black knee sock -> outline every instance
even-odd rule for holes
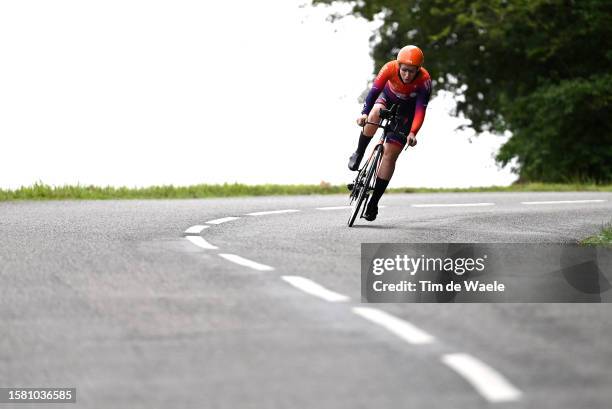
[[[365,151],[369,143],[372,138],[366,136],[362,133],[360,133],[358,145],[357,150],[358,153],[363,154]]]
[[[377,177],[375,185],[370,202],[372,206],[377,205],[379,201],[387,187],[389,183],[389,181]]]

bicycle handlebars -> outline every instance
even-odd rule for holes
[[[390,131],[401,135],[404,137],[408,138],[408,134],[400,131],[397,129],[399,126],[399,122],[395,122],[395,126],[391,127],[392,120],[397,119],[398,115],[398,105],[394,104],[390,109],[381,108],[379,112],[379,118],[380,118],[378,123],[371,122],[366,120],[364,125],[374,125],[383,128],[384,132],[381,138],[381,142],[386,140],[386,134]],[[414,146],[407,143],[404,149],[405,150],[410,146]],[[383,126],[383,121],[387,121]]]
[[[382,119],[387,119],[392,120],[390,119],[395,119],[397,116],[398,105],[393,105],[391,109],[389,110],[384,108],[380,109],[379,113],[379,117]]]
[[[364,125],[374,125],[382,128],[386,132],[390,131],[398,133],[406,137],[408,135],[398,130],[399,123],[395,123],[395,125],[392,129],[391,125],[392,121],[398,117],[398,105],[394,104],[390,109],[381,108],[379,112],[379,118],[380,118],[378,123],[371,122],[366,120]],[[383,123],[385,120],[387,121],[383,126]]]

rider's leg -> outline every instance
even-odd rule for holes
[[[384,147],[384,152],[373,193],[370,201],[373,205],[377,205],[385,190],[394,172],[396,161],[403,148],[399,143],[387,142]]]
[[[403,145],[394,141],[384,143],[384,152],[383,157],[380,168],[378,173],[378,177],[385,180],[390,180],[394,172],[397,159],[404,147]]]
[[[395,141],[386,142],[384,146],[384,153],[372,195],[368,203],[364,217],[371,221],[375,219],[378,212],[378,203],[385,191],[394,172],[396,161],[403,148],[401,144]]]
[[[400,123],[399,129],[389,134],[384,146],[384,152],[382,160],[377,176],[376,182],[364,216],[368,220],[375,220],[378,209],[378,202],[384,193],[394,172],[397,159],[407,142],[406,135],[409,133],[414,113],[410,113],[410,107],[400,104],[398,112]]]
[[[381,109],[385,108],[385,106],[382,102],[378,102],[374,104],[374,105],[368,116],[368,122],[378,123],[380,118],[379,115]],[[367,124],[364,128],[362,134],[370,138],[373,137],[378,128],[376,125]]]
[[[374,125],[366,125],[360,134],[357,149],[351,157],[349,161],[349,170],[357,170],[362,159],[366,149],[370,141],[374,135],[378,127]],[[378,123],[379,119],[379,113],[381,108],[385,108],[385,105],[381,103],[376,103],[368,116],[368,122]]]

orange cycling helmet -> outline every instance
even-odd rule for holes
[[[424,59],[424,55],[422,51],[418,46],[409,45],[402,48],[399,52],[397,56],[397,61],[401,64],[414,65],[419,67],[423,65]]]

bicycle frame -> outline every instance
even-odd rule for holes
[[[405,135],[398,131],[399,122],[396,121],[395,126],[391,127],[391,122],[397,118],[397,105],[394,105],[390,110],[384,109],[380,109],[379,119],[379,123],[367,122],[364,126],[370,124],[384,129],[380,139],[361,168],[360,168],[352,185],[350,198],[353,209],[349,217],[348,226],[352,227],[355,220],[358,214],[362,217],[366,206],[361,205],[368,201],[370,191],[374,188],[374,184],[382,163],[382,159],[384,152],[384,144],[390,131]],[[376,163],[372,163],[373,159]]]
[[[396,122],[394,127],[391,126],[392,121],[398,117],[397,111],[399,106],[394,104],[389,110],[385,109],[381,109],[379,115],[379,119],[378,123],[366,121],[366,122],[362,129],[364,129],[366,125],[374,125],[378,128],[382,128],[383,132],[380,138],[375,147],[379,145],[383,145],[383,154],[384,152],[384,144],[387,139],[387,134],[390,132],[397,133],[406,137],[407,139],[407,135],[405,133],[398,131],[399,123],[400,122]],[[375,149],[373,149],[364,165],[368,163],[375,151]],[[405,146],[408,147],[408,142]],[[386,123],[382,122],[386,121]],[[378,174],[378,168],[377,171]]]

